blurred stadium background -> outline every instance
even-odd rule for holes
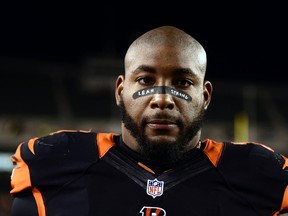
[[[60,129],[76,129],[120,132],[120,120],[114,100],[114,84],[116,76],[123,72],[123,58],[126,50],[134,38],[151,28],[160,25],[176,25],[191,34],[205,46],[208,56],[207,78],[211,80],[214,86],[213,96],[206,123],[203,130],[203,140],[207,137],[219,140],[245,141],[249,140],[266,144],[282,154],[288,155],[287,120],[288,101],[287,64],[287,14],[283,10],[283,6],[274,1],[270,2],[253,5],[241,3],[235,5],[205,4],[192,7],[183,5],[164,8],[143,8],[130,11],[126,8],[119,9],[118,5],[99,6],[96,11],[85,6],[81,8],[76,5],[62,5],[56,9],[55,5],[42,6],[33,10],[27,6],[20,5],[14,7],[4,5],[1,17],[0,70],[0,90],[1,94],[0,109],[0,216],[8,216],[11,200],[9,193],[10,187],[9,183],[12,167],[9,158],[19,143],[35,136],[41,136]]]

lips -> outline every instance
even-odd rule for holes
[[[172,129],[176,127],[177,127],[177,126],[176,122],[165,119],[153,119],[155,120],[151,120],[147,122],[147,126],[153,129],[162,129],[167,130]]]

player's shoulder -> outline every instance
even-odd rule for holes
[[[282,155],[277,152],[272,148],[267,145],[261,143],[253,142],[234,142],[230,141],[220,142],[214,140],[208,139],[204,141],[205,145],[204,152],[213,160],[215,165],[219,163],[220,158],[222,162],[224,161],[239,162],[239,161],[243,163],[245,161],[250,164],[267,165],[269,164],[269,167],[274,166],[278,166],[283,168],[288,162],[286,157]]]
[[[87,152],[91,151],[95,145],[95,133],[88,131],[60,130],[49,134],[38,137],[34,137],[27,140],[27,141],[20,144],[18,150],[20,154],[23,159],[32,158],[55,157],[60,156],[72,156],[82,151]]]
[[[16,193],[32,186],[51,184],[51,180],[57,179],[57,184],[62,185],[81,174],[92,164],[99,160],[99,154],[98,141],[101,143],[108,143],[110,142],[108,134],[105,134],[88,131],[68,130],[60,130],[62,131],[57,131],[44,136],[35,137],[27,140],[27,141],[20,143],[15,152],[11,157],[11,161],[13,162],[15,168],[11,176],[11,180],[13,187],[12,193]]]
[[[69,141],[69,137],[70,138],[72,138],[70,141],[73,141],[73,138],[85,138],[86,136],[86,138],[90,136],[95,136],[96,133],[91,131],[83,130],[60,130],[49,133],[48,135],[46,135],[42,136],[37,138],[38,141],[47,141],[56,143],[62,141],[66,142]]]
[[[228,148],[232,148],[239,152],[239,151],[243,151],[244,153],[248,154],[250,158],[262,160],[262,159],[277,160],[283,160],[284,158],[277,152],[272,148],[262,143],[254,142],[227,142],[226,144]]]
[[[222,152],[230,150],[231,151],[241,151],[251,154],[262,155],[272,155],[276,154],[276,153],[273,148],[272,148],[267,145],[261,143],[253,142],[245,142],[225,141],[221,141],[221,142],[214,140],[210,139],[206,139],[204,142],[206,151],[216,151],[215,149],[222,153]]]
[[[36,158],[51,157],[61,157],[65,156],[66,158],[73,157],[95,157],[98,153],[98,148],[101,143],[112,143],[114,133],[98,133],[90,131],[80,130],[59,130],[44,136],[31,138],[26,142],[20,143],[21,156],[24,157]]]
[[[30,139],[28,142],[33,142],[38,145],[59,146],[73,145],[74,143],[85,142],[95,142],[95,139],[96,133],[94,132],[82,130],[58,130],[47,135]]]

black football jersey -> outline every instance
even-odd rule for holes
[[[272,216],[288,210],[288,160],[284,156],[261,144],[253,143],[244,143],[218,142],[208,139],[202,141],[200,146],[194,149],[182,160],[173,167],[164,171],[156,172],[153,168],[134,157],[121,148],[121,135],[112,133],[97,133],[86,131],[59,131],[45,137],[32,139],[19,145],[11,159],[15,165],[11,177],[11,195],[16,198],[12,211],[14,216],[36,215],[43,216],[155,216]]]

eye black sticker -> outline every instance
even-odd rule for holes
[[[183,99],[189,102],[193,101],[192,100],[192,97],[189,95],[183,92],[167,86],[154,86],[156,87],[151,87],[145,88],[135,92],[133,95],[133,99],[137,99],[137,98],[154,94],[169,94],[176,97]]]

